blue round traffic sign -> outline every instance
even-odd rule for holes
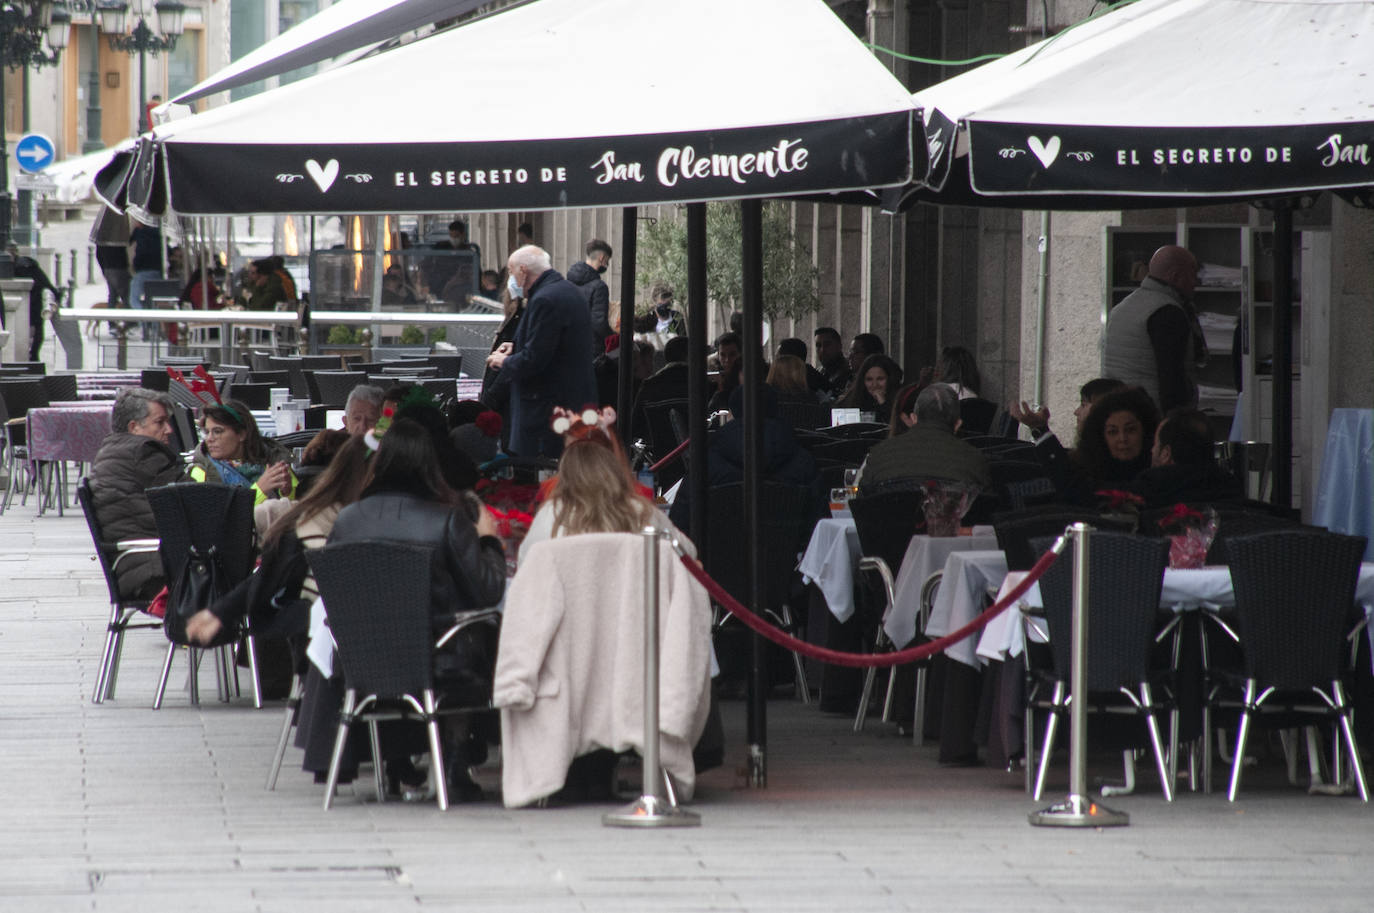
[[[28,173],[40,172],[52,164],[55,158],[55,147],[51,139],[41,134],[31,133],[25,135],[15,144],[14,153],[19,168]]]

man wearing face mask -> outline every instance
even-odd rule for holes
[[[609,321],[609,289],[603,277],[613,253],[610,245],[603,240],[593,239],[585,247],[585,260],[571,264],[566,279],[578,287],[588,304],[594,340],[593,358],[599,355],[605,350],[605,340],[613,331]]]
[[[592,365],[592,330],[589,309],[578,288],[553,269],[548,252],[530,244],[513,252],[507,262],[511,295],[525,297],[527,305],[513,341],[499,345],[488,357],[487,364],[510,381],[510,451],[521,457],[558,457],[562,449],[561,436],[550,429],[550,415],[555,404],[578,410],[594,403],[597,394]]]
[[[651,299],[654,303],[656,321],[655,332],[665,337],[685,335],[687,331],[684,314],[673,307],[674,299],[674,291],[665,284],[656,284],[651,291]]]

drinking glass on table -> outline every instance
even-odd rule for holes
[[[843,479],[845,489],[848,491],[850,497],[856,496],[858,492],[858,486],[859,468],[848,468],[844,470]]]
[[[849,489],[844,487],[830,488],[829,505],[832,512],[848,510]]]

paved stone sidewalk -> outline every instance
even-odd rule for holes
[[[941,770],[932,748],[917,749],[876,723],[856,736],[845,721],[784,700],[771,704],[770,787],[759,792],[740,789],[734,771],[742,762],[742,707],[725,705],[731,753],[725,768],[703,775],[699,793],[700,829],[647,832],[603,828],[600,807],[507,811],[493,800],[440,813],[431,805],[371,802],[347,787],[331,813],[320,810],[321,789],[300,772],[293,749],[276,793],[262,788],[281,713],[214,702],[213,674],[203,671],[203,706],[188,707],[180,659],[163,710],[149,709],[165,642],[156,631],[130,634],[115,700],[97,708],[89,702],[103,636],[105,593],[80,514],[35,518],[32,502],[0,517],[0,911],[318,911],[467,910],[490,911],[1154,910],[1158,909],[1364,911],[1374,908],[1374,810],[1350,798],[1313,797],[1262,778],[1233,807],[1221,795],[1190,795],[1166,806],[1143,768],[1141,794],[1111,801],[1132,815],[1131,827],[1106,831],[1054,831],[1028,827],[1020,777],[989,769]],[[1064,789],[1062,767],[1050,793]]]

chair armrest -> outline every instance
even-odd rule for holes
[[[862,556],[858,566],[860,571],[868,570],[877,572],[883,584],[886,601],[886,605],[883,614],[884,621],[895,603],[895,584],[893,575],[884,558],[878,557]]]
[[[116,555],[111,564],[111,570],[116,569],[121,560],[130,555],[157,552],[161,541],[157,539],[129,539],[116,541],[115,546]]]
[[[1351,644],[1350,659],[1350,666],[1353,668],[1357,662],[1359,646],[1360,646],[1359,635],[1370,626],[1370,618],[1367,614],[1357,622],[1346,635]]]
[[[494,608],[483,609],[456,613],[445,618],[450,622],[450,626],[438,639],[435,644],[435,649],[441,648],[462,630],[475,624],[484,623],[496,626],[499,622],[501,612]]]

